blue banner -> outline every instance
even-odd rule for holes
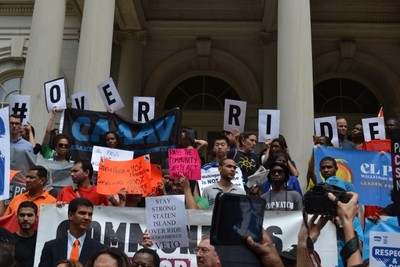
[[[330,147],[324,147],[315,147],[314,152],[317,180],[320,182],[324,181],[319,172],[319,164],[322,158],[327,157],[332,157],[337,161],[338,169],[336,175],[345,181],[352,183],[355,187],[355,191],[359,194],[359,200],[360,204],[384,207],[391,203],[390,195],[390,191],[393,187],[393,183],[391,161],[391,157],[390,153],[384,153],[372,151],[356,150],[341,149]]]
[[[134,122],[116,114],[112,114],[108,112],[98,112],[86,110],[72,109],[66,109],[64,112],[64,120],[63,133],[72,136],[72,143],[70,151],[73,160],[85,158],[91,159],[93,145],[102,146],[101,139],[104,134],[111,130],[116,132],[120,135],[121,149],[134,151],[134,158],[147,154],[151,154],[151,163],[162,164],[164,159],[168,157],[167,150],[175,147],[180,134],[181,126],[181,112],[177,107],[168,111],[156,118],[146,123],[140,123]]]

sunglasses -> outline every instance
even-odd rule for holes
[[[276,174],[280,175],[284,173],[284,170],[278,169],[280,170],[271,170],[271,174]]]
[[[57,144],[58,148],[69,148],[69,145],[67,144],[66,144],[61,143]]]

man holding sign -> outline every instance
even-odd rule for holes
[[[73,181],[73,186],[68,186],[64,187],[58,196],[57,200],[57,204],[68,204],[74,199],[79,197],[83,197],[87,198],[95,205],[102,205],[109,206],[108,196],[97,193],[97,187],[92,185],[90,182],[93,174],[93,167],[89,160],[80,160],[80,161],[76,161],[71,169],[71,177]]]
[[[201,196],[208,199],[210,208],[212,209],[215,201],[216,196],[218,192],[231,193],[241,194],[245,195],[247,193],[243,189],[234,185],[231,180],[235,177],[235,172],[237,167],[236,162],[232,159],[224,159],[220,161],[218,169],[220,173],[220,180],[212,185],[205,188]]]

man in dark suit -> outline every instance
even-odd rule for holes
[[[54,267],[58,261],[66,259],[72,259],[79,260],[84,266],[91,255],[102,249],[106,247],[97,241],[90,238],[86,233],[86,232],[92,221],[93,209],[93,205],[91,201],[85,198],[76,198],[70,202],[68,209],[69,231],[65,235],[47,242],[46,242],[42,251],[39,267]]]

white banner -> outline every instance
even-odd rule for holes
[[[131,258],[137,250],[141,248],[142,233],[146,230],[145,209],[141,208],[128,208],[96,206],[94,212],[91,233],[93,238],[98,240],[107,246],[117,247],[121,249]],[[161,259],[161,267],[197,267],[195,251],[194,250],[201,239],[202,235],[208,235],[210,230],[212,211],[186,210],[188,219],[189,239],[189,248],[183,248],[156,250]],[[272,238],[278,250],[290,248],[292,244],[297,244],[298,232],[302,222],[302,216],[301,212],[265,212],[264,221],[263,225]],[[35,267],[39,263],[41,252],[45,242],[64,234],[68,231],[67,206],[58,208],[54,205],[44,205],[41,207],[37,241],[35,260]],[[337,265],[337,258],[336,233],[335,228],[332,223],[328,223],[324,228],[314,247],[321,257],[322,262],[322,266],[330,267]]]

